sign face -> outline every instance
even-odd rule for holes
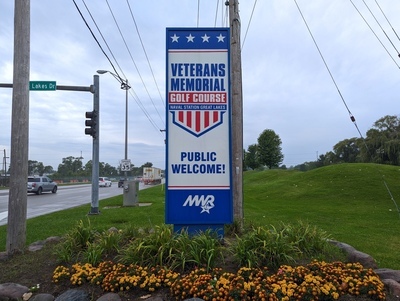
[[[56,81],[30,81],[29,84],[29,90],[32,91],[48,91],[50,90],[55,91],[56,89]]]
[[[131,171],[131,160],[129,159],[124,159],[122,160],[121,161],[120,166],[120,170],[125,172],[126,171]]]
[[[167,84],[167,122],[166,215],[166,223],[195,225],[232,223],[233,219],[231,180],[231,119],[230,86],[229,82],[230,74],[229,54],[230,38],[229,28],[167,28],[166,35],[167,57]]]

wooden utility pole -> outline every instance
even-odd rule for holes
[[[233,160],[232,164],[233,184],[233,206],[234,218],[237,222],[242,223],[244,215],[243,212],[243,108],[242,85],[241,53],[240,36],[240,22],[238,0],[229,0],[229,13],[231,37],[231,89],[232,111],[232,148]]]
[[[24,251],[26,242],[27,191],[28,161],[29,125],[29,83],[30,61],[30,0],[15,0],[14,25],[14,61],[13,82],[12,105],[12,112],[10,168],[10,182],[6,250],[10,255]]]

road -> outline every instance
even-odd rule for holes
[[[43,193],[42,195],[28,194],[27,203],[27,218],[30,218],[78,206],[91,203],[91,184],[84,184],[82,185],[59,186],[56,194],[50,193]],[[9,194],[9,190],[0,190],[0,226],[7,224]],[[100,200],[123,194],[123,189],[118,187],[117,183],[113,182],[112,187],[99,187],[99,200]],[[145,188],[140,182],[139,190]]]

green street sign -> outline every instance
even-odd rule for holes
[[[29,90],[32,91],[48,91],[50,90],[55,91],[56,89],[56,81],[30,81],[29,84]]]

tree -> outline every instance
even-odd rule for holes
[[[44,168],[43,163],[41,162],[30,160],[28,160],[28,175],[33,175],[37,174],[42,175],[41,173]]]
[[[52,166],[48,165],[44,167],[43,174],[53,174],[54,172],[54,170]]]
[[[365,141],[366,147],[361,149],[361,157],[364,162],[371,162],[383,164],[400,165],[400,118],[397,116],[386,115],[375,122],[372,128],[367,133]]]
[[[294,169],[302,171],[308,171],[317,168],[319,163],[318,162],[320,161],[308,161],[310,162],[305,162],[301,164],[295,166]]]
[[[64,158],[62,160],[62,164],[59,164],[57,173],[59,176],[66,177],[75,176],[83,173],[83,166],[82,162],[80,158],[76,158],[72,156],[68,156],[70,157]]]
[[[319,155],[319,156],[316,163],[316,168],[323,167],[325,163],[326,157],[326,155],[322,154],[323,155]]]
[[[305,170],[308,168],[315,168],[337,163],[349,163],[364,162],[395,165],[400,165],[400,117],[393,115],[386,115],[376,121],[371,129],[367,131],[366,138],[352,138],[343,140],[335,144],[332,151],[320,156],[315,165],[306,162],[301,165],[294,166],[296,169]]]
[[[86,177],[87,176],[91,175],[92,169],[92,160],[90,160],[85,164],[84,169]]]
[[[53,167],[51,166],[43,166],[45,165],[41,162],[30,160],[28,160],[28,175],[37,175],[42,176],[46,173],[49,174],[54,172]]]
[[[99,164],[99,171],[100,175],[106,175],[112,177],[117,177],[118,175],[118,170],[114,167],[107,163],[101,162]]]
[[[261,166],[257,158],[257,148],[258,148],[257,144],[253,144],[248,146],[248,150],[244,152],[245,156],[245,160],[244,158],[245,164],[245,166],[254,170],[255,169]]]
[[[273,130],[267,129],[260,134],[258,141],[258,149],[257,147],[258,155],[258,159],[261,164],[269,168],[278,167],[280,163],[282,163],[284,157],[282,153],[281,144],[282,143],[280,137]]]
[[[355,138],[346,139],[339,142],[333,147],[333,150],[335,154],[336,158],[336,162],[340,163],[344,162],[345,163],[355,163],[360,161],[360,145],[362,141],[360,139],[353,137]]]

